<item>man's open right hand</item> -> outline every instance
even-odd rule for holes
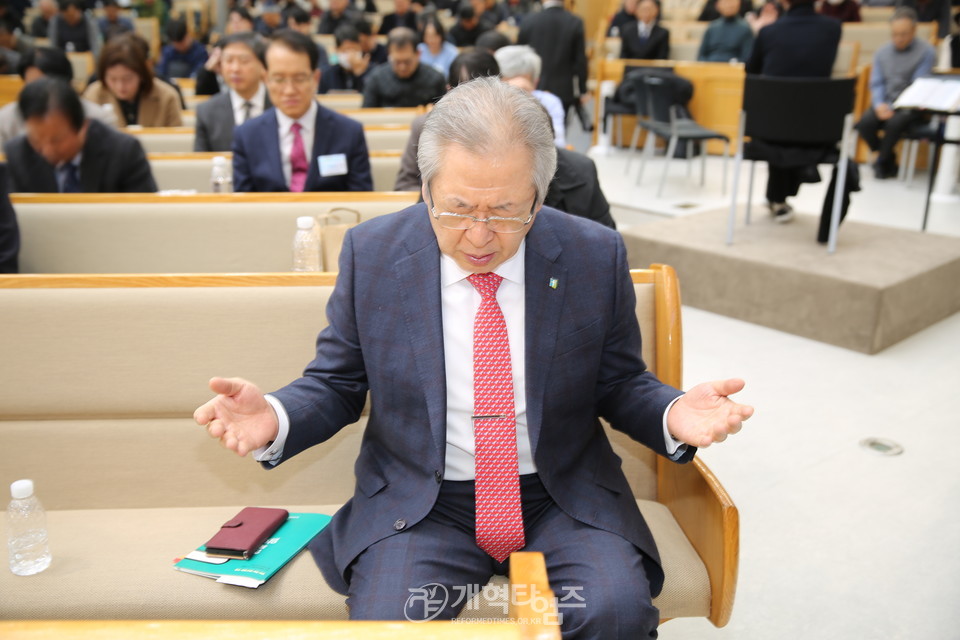
[[[210,436],[219,439],[224,447],[242,456],[268,444],[276,438],[279,426],[276,414],[255,384],[239,378],[215,378],[210,379],[209,387],[217,396],[200,407],[194,413],[194,419],[200,426],[205,426]]]

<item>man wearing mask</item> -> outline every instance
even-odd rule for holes
[[[217,94],[209,100],[200,104],[197,110],[194,151],[231,151],[235,127],[263,113],[272,105],[264,83],[265,73],[263,59],[265,46],[261,39],[252,32],[227,35],[223,40],[220,69],[228,90]]]
[[[331,65],[323,71],[319,87],[319,93],[324,94],[333,91],[350,91],[363,92],[365,80],[371,68],[370,57],[363,52],[360,42],[360,35],[356,27],[350,24],[345,24],[338,27],[335,32],[337,64]]]

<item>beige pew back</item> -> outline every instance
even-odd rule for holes
[[[212,166],[212,158],[221,155],[228,158],[228,169],[232,155],[228,152],[191,152],[187,153],[149,153],[148,157],[154,177],[160,190],[187,190],[202,193],[211,193],[210,173]],[[374,191],[392,191],[399,170],[402,151],[371,152],[370,159]]]
[[[282,272],[291,269],[291,248],[298,215],[320,216],[337,209],[349,209],[336,218],[351,224],[359,211],[361,221],[405,208],[417,201],[418,193],[301,193],[176,195],[141,194],[15,195],[11,197],[18,215],[21,237],[20,268],[23,273],[97,273]]]
[[[194,129],[190,127],[158,127],[154,128],[140,127],[128,127],[124,130],[138,139],[147,153],[183,153],[192,151],[194,142]],[[410,133],[410,125],[396,124],[364,125],[364,131],[369,151],[403,151]]]

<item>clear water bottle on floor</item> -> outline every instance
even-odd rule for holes
[[[232,175],[225,156],[216,156],[212,159],[211,182],[211,189],[212,193],[232,193]]]
[[[321,270],[321,263],[319,233],[315,219],[311,216],[299,216],[297,220],[297,231],[294,238],[293,247],[293,271],[304,272]]]
[[[11,483],[11,500],[7,510],[9,566],[11,571],[16,575],[25,576],[33,575],[44,570],[50,565],[52,557],[49,548],[45,512],[39,500],[34,494],[33,480],[25,479]]]

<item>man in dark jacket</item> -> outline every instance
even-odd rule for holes
[[[549,0],[543,3],[543,11],[526,17],[519,32],[517,44],[531,45],[543,61],[538,89],[552,93],[561,99],[566,112],[580,100],[586,97],[587,64],[585,51],[584,28],[582,19],[566,10],[561,0]]]
[[[813,0],[785,0],[790,5],[787,13],[774,23],[761,29],[754,42],[752,53],[746,64],[746,73],[783,77],[830,78],[841,35],[841,22],[815,13]],[[785,223],[793,219],[793,210],[785,199],[796,195],[802,183],[820,181],[816,166],[788,167],[769,164],[767,191],[768,205],[777,222]]]

